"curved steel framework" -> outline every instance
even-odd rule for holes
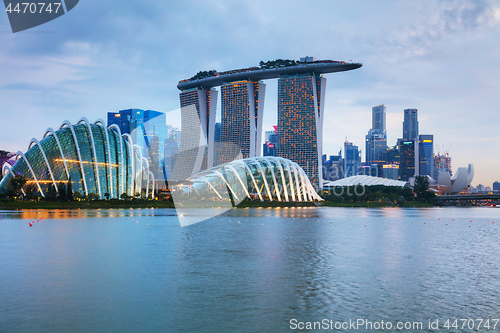
[[[181,188],[188,192],[192,189],[206,197],[210,197],[222,199],[221,193],[230,193],[235,200],[240,201],[245,197],[262,201],[322,201],[321,197],[317,194],[304,171],[298,164],[284,158],[267,156],[269,157],[257,157],[234,161],[206,170],[187,179],[190,185],[181,185]]]
[[[154,175],[149,169],[148,160],[142,156],[141,150],[138,146],[133,144],[131,137],[127,134],[122,135],[119,128],[115,124],[107,128],[103,120],[99,119],[92,124],[86,118],[82,118],[74,125],[65,120],[58,131],[48,128],[40,142],[35,138],[31,140],[27,153],[19,151],[16,157],[16,163],[11,167],[5,164],[2,169],[3,178],[0,184],[0,194],[7,194],[10,186],[10,180],[17,175],[25,176],[27,183],[32,183],[36,185],[38,195],[45,197],[52,184],[57,194],[60,189],[60,183],[71,181],[74,192],[80,192],[85,195],[96,192],[101,200],[104,192],[111,198],[120,198],[122,192],[132,196],[154,197]]]

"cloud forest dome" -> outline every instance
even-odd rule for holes
[[[27,181],[26,186],[34,187],[35,194],[42,197],[46,196],[52,186],[57,193],[61,183],[71,182],[73,193],[78,192],[83,195],[96,194],[101,198],[118,198],[124,193],[129,196],[139,195],[143,197],[151,196],[154,192],[154,176],[149,170],[148,160],[143,157],[140,148],[133,144],[131,137],[127,134],[122,135],[118,126],[114,125],[106,127],[105,122],[99,119],[95,123],[91,123],[85,118],[81,118],[76,124],[72,124],[68,121],[64,121],[59,130],[55,131],[51,128],[47,129],[41,140],[31,139],[27,153],[17,152],[16,162],[12,167],[6,163],[2,169],[3,178],[0,184],[0,195],[5,195],[9,193],[12,179],[17,175],[25,177]]]
[[[236,160],[201,172],[187,179],[188,185],[182,185],[181,188],[185,194],[193,195],[193,201],[197,198],[210,198],[216,201],[226,200],[229,196],[237,204],[246,198],[264,201],[318,201],[322,200],[315,191],[303,169],[296,163],[284,158],[266,156],[268,157],[258,157]]]

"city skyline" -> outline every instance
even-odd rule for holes
[[[321,11],[306,8],[302,10],[290,9],[300,3],[235,3],[220,1],[213,5],[184,3],[148,4],[141,7],[141,12],[132,4],[121,5],[117,11],[117,2],[110,1],[98,8],[85,1],[67,15],[29,31],[12,34],[6,18],[0,22],[1,37],[0,64],[3,73],[0,88],[3,109],[0,130],[0,149],[12,151],[26,151],[26,143],[54,122],[73,121],[84,115],[90,119],[104,118],[106,113],[132,108],[150,109],[165,112],[179,108],[177,82],[201,70],[243,68],[263,60],[296,59],[309,54],[318,58],[362,62],[362,70],[326,76],[328,80],[325,105],[323,153],[337,152],[346,138],[361,147],[367,130],[371,128],[370,107],[384,103],[387,109],[387,142],[391,147],[401,135],[402,111],[411,107],[420,110],[419,127],[434,135],[435,145],[448,147],[452,142],[453,166],[460,166],[474,163],[476,170],[474,184],[491,184],[500,178],[496,167],[500,161],[500,137],[496,129],[500,116],[497,112],[500,66],[496,60],[500,47],[491,42],[500,31],[500,1],[483,1],[406,3],[402,4],[361,2],[355,12],[348,3],[319,3]],[[267,83],[263,131],[276,124],[277,104],[277,81],[271,80]],[[292,22],[313,18],[313,29],[324,32],[312,35],[308,30]],[[249,33],[263,35],[261,40],[245,38]],[[228,38],[220,39],[221,32],[229,33]],[[140,23],[133,26],[124,23],[131,21]],[[196,35],[191,31],[204,31]],[[21,128],[11,124],[22,124]]]

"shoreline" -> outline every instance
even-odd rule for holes
[[[34,202],[26,201],[22,201],[0,202],[0,210],[25,210],[48,209],[59,209],[63,210],[72,209],[130,209],[153,208],[176,208],[173,202],[147,200],[133,201],[118,201],[96,200],[94,201],[84,201],[56,202],[38,201]],[[408,202],[401,206],[385,202],[368,202],[338,203],[329,201],[317,202],[290,202],[266,201],[262,202],[250,201],[244,201],[232,208],[284,208],[307,207],[354,207],[370,208],[393,207],[399,208],[410,207],[435,207],[436,205],[427,203],[415,202]]]

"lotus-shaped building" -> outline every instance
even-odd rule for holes
[[[474,169],[472,164],[468,164],[468,168],[462,167],[458,168],[457,172],[451,177],[447,171],[442,171],[438,173],[437,181],[429,177],[429,187],[443,193],[449,194],[450,193],[458,193],[462,191],[468,187],[471,183],[473,179],[474,175]]]

